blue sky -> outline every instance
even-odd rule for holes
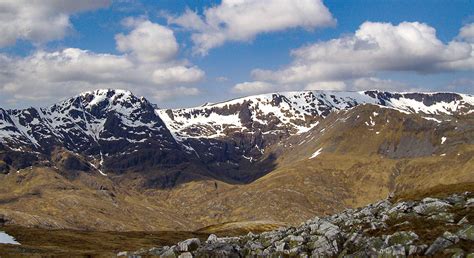
[[[46,0],[44,10],[31,17],[25,16],[38,8],[30,1],[13,1],[0,4],[8,15],[2,15],[0,29],[8,32],[0,46],[0,107],[44,106],[86,90],[108,87],[125,88],[145,97],[163,107],[184,107],[266,92],[310,89],[343,90],[360,90],[376,88],[383,90],[406,91],[416,90],[431,91],[455,91],[474,94],[474,18],[474,2],[470,0],[447,1],[435,0],[415,1],[337,0],[329,1],[309,0],[261,0],[196,1],[172,0],[149,1],[119,0],[84,1],[80,4],[66,3],[62,5]],[[375,50],[362,53],[358,46]],[[258,22],[245,22],[252,19]],[[200,37],[206,40],[195,40]]]

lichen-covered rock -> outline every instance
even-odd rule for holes
[[[466,215],[465,217],[464,217],[460,220],[458,221],[457,225],[464,225],[469,223],[469,221]]]
[[[215,234],[211,234],[211,236],[210,234],[206,242],[207,243],[211,243],[209,244],[215,243],[219,241],[217,236]]]
[[[459,241],[459,237],[449,232],[445,232],[442,236],[437,238],[433,243],[427,250],[424,255],[428,255],[430,256],[435,254],[442,250],[443,250],[455,244]]]
[[[463,250],[459,248],[448,248],[450,249],[445,249],[443,252],[444,255],[449,256],[452,258],[461,258],[465,257],[465,254]]]
[[[428,217],[430,219],[447,222],[451,223],[455,223],[454,222],[455,217],[454,214],[445,212],[439,212],[441,213],[434,214]]]
[[[410,245],[408,248],[408,256],[420,255],[424,254],[424,251],[429,247],[426,245]]]
[[[160,254],[160,257],[175,257],[179,255],[179,253],[176,246],[172,246],[168,248],[169,249],[164,250],[164,252]]]
[[[320,256],[333,256],[337,254],[338,254],[339,250],[336,242],[336,246],[334,242],[330,242],[326,237],[322,236],[320,236],[317,240],[309,244],[309,248],[313,250],[311,255]]]
[[[397,232],[391,235],[387,236],[385,240],[385,244],[389,246],[399,245],[408,246],[412,244],[413,242],[419,238],[418,235],[412,232],[407,232],[401,231],[403,232]]]
[[[276,252],[280,252],[284,251],[287,247],[287,244],[284,242],[277,242],[274,244],[275,250]]]
[[[290,249],[299,246],[301,246],[305,240],[304,237],[300,236],[289,235],[286,239],[288,243]]]
[[[441,212],[445,212],[452,206],[448,203],[434,198],[424,198],[422,202],[413,208],[414,211],[419,214],[424,215],[432,215],[437,214]]]
[[[193,258],[193,256],[191,252],[183,252],[185,253],[181,253],[178,257],[179,258]]]
[[[219,243],[208,245],[202,246],[197,250],[194,252],[197,257],[240,257],[241,251],[243,251],[239,246],[234,244],[222,242],[223,243]]]
[[[383,249],[379,252],[384,256],[397,257],[403,256],[407,256],[406,255],[405,247],[402,245],[395,245]]]
[[[468,207],[474,207],[474,198],[471,198],[467,200],[466,205]]]
[[[199,239],[197,238],[191,238],[193,239],[188,239],[178,243],[178,251],[183,252],[187,252],[196,250],[200,245],[201,243]]]
[[[460,238],[465,240],[469,240],[474,241],[474,226],[472,225],[470,225],[465,228],[459,231],[456,235]]]

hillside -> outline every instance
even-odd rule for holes
[[[474,251],[474,226],[472,222],[474,218],[474,199],[471,191],[460,194],[453,194],[440,199],[429,197],[419,200],[412,200],[401,202],[392,202],[388,200],[383,200],[355,210],[346,210],[340,213],[322,218],[316,217],[306,221],[295,227],[282,227],[276,230],[255,234],[251,232],[246,235],[235,237],[221,237],[211,234],[206,241],[202,241],[198,238],[191,238],[169,246],[158,246],[133,252],[119,252],[119,256],[147,255],[154,256],[182,256],[213,257],[217,256],[234,257],[259,256],[322,256],[326,257],[345,256],[365,257],[370,256],[403,256],[454,256],[458,257],[471,256]]]
[[[330,215],[348,208],[356,208],[385,198],[393,193],[400,195],[437,186],[473,182],[474,126],[474,96],[453,93],[393,93],[376,91],[356,92],[328,92],[312,91],[265,94],[187,109],[158,109],[146,99],[121,90],[98,90],[81,94],[46,108],[31,108],[23,110],[1,110],[0,123],[0,220],[3,224],[75,229],[128,231],[133,230],[197,230],[204,227],[219,224],[265,221],[269,224],[297,224],[315,216]]]

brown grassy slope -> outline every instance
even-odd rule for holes
[[[118,252],[126,250],[137,250],[141,248],[150,248],[158,246],[171,245],[188,238],[197,237],[204,241],[209,235],[206,233],[200,233],[173,231],[169,231],[157,232],[153,231],[145,232],[118,232],[96,231],[84,231],[60,229],[61,230],[48,230],[37,228],[29,228],[14,226],[7,226],[0,229],[15,237],[16,240],[21,243],[21,246],[15,245],[0,245],[0,255],[8,255],[8,257],[19,254],[30,257],[35,256],[41,257],[53,255],[66,257],[79,256],[110,257],[115,256]]]
[[[457,117],[446,122],[440,123],[425,119],[421,115],[406,114],[393,110],[370,105],[363,105],[348,111],[344,111],[329,117],[307,134],[291,138],[277,146],[272,150],[280,155],[279,167],[291,167],[295,160],[302,162],[311,163],[308,159],[312,153],[322,148],[322,154],[314,160],[328,159],[324,154],[338,155],[341,163],[352,164],[351,168],[346,170],[355,183],[351,186],[356,198],[380,198],[375,191],[364,193],[367,188],[374,188],[374,183],[379,187],[398,192],[409,191],[413,189],[430,187],[440,184],[449,184],[474,181],[474,116]],[[383,181],[371,182],[370,178],[378,178]],[[357,180],[366,176],[369,180]],[[442,143],[442,137],[446,137],[446,141]],[[356,201],[353,205],[361,205]]]
[[[12,173],[3,177],[0,187],[0,214],[4,215],[7,219],[11,219],[10,223],[28,226],[38,226],[48,228],[62,228],[106,230],[176,230],[176,228],[188,228],[192,224],[163,203],[149,202],[147,198],[132,189],[126,189],[118,187],[108,178],[98,175],[81,174],[80,179],[68,180],[50,168],[43,168],[24,169],[18,173]]]
[[[411,200],[420,200],[427,197],[442,198],[450,195],[456,193],[470,192],[474,193],[474,182],[462,182],[464,183],[448,184],[442,184],[429,188],[424,188],[417,190],[417,189],[409,191],[401,192],[394,196],[393,201],[395,202]]]

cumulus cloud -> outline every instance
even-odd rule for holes
[[[403,22],[397,25],[388,23],[364,22],[353,35],[341,37],[327,41],[315,43],[292,51],[293,62],[285,68],[278,70],[267,70],[257,69],[252,71],[253,78],[260,81],[268,81],[281,84],[306,84],[314,82],[350,80],[365,77],[372,77],[379,72],[388,71],[410,71],[420,73],[432,73],[474,69],[474,47],[466,41],[454,40],[446,44],[437,38],[435,29],[423,23],[413,22]]]
[[[348,90],[353,91],[373,90],[375,89],[387,91],[413,91],[422,90],[422,89],[411,86],[405,83],[388,79],[383,79],[375,77],[364,77],[343,81],[322,81],[312,82],[305,85],[301,84],[293,84],[289,85],[273,84],[268,82],[260,81],[245,82],[237,84],[232,88],[232,93],[245,94],[252,94],[267,93],[281,91],[301,90],[344,91]]]
[[[194,32],[191,40],[195,43],[194,52],[205,55],[211,49],[222,45],[227,41],[248,41],[254,39],[257,34],[278,31],[300,27],[308,29],[331,26],[335,24],[335,20],[321,0],[223,0],[221,4],[209,8],[205,10],[202,16],[188,9],[182,16],[168,18],[170,23],[179,25]]]
[[[100,8],[106,7],[110,4],[111,0],[98,0],[68,1],[46,0],[41,1],[31,0],[2,0],[0,3],[0,30],[3,34],[0,38],[0,47],[3,47],[14,44],[18,39],[32,41],[35,43],[40,43],[63,38],[72,27],[70,20],[70,15],[78,12],[94,10]]]
[[[474,43],[474,23],[472,23],[464,26],[460,29],[459,38],[460,38],[469,42]]]
[[[159,101],[168,101],[174,99],[178,97],[189,96],[195,96],[200,94],[201,92],[198,88],[192,87],[174,87],[174,88],[163,90],[155,90],[151,96],[156,100]]]
[[[254,94],[270,92],[270,91],[274,90],[273,85],[269,83],[265,82],[257,81],[253,81],[255,82],[245,82],[236,84],[232,89],[233,94],[234,93],[241,94]]]
[[[186,83],[190,83],[195,82],[201,80],[204,76],[204,72],[196,67],[175,66],[162,69],[158,69],[153,72],[153,81],[157,84],[163,84]]]
[[[159,25],[146,20],[127,19],[125,24],[133,29],[129,34],[125,35],[121,33],[115,36],[117,47],[120,52],[130,53],[141,62],[165,62],[175,57],[178,51],[178,44],[172,30],[164,26]]]
[[[374,77],[370,77],[366,78],[359,78],[352,81],[352,85],[354,90],[371,90],[375,89],[387,91],[396,91],[407,90],[411,89],[409,85],[408,84],[388,79],[382,79]]]
[[[474,89],[474,79],[470,78],[461,78],[454,80],[447,85],[447,89],[449,90],[465,92],[472,92]]]
[[[151,57],[146,58],[141,56],[144,52],[143,46],[150,43],[143,41],[155,40],[161,42],[159,35],[163,35],[165,41],[176,42],[174,36],[164,27],[146,20],[142,20],[134,26],[128,34],[118,34],[117,43],[122,40],[126,41],[126,53],[120,55],[97,53],[75,48],[67,48],[59,51],[49,52],[40,50],[26,57],[12,57],[0,53],[0,95],[7,96],[12,102],[30,99],[29,103],[49,101],[54,101],[61,97],[69,96],[85,90],[100,88],[123,88],[130,89],[139,94],[154,96],[156,92],[165,92],[160,99],[184,92],[188,95],[198,94],[195,88],[186,86],[186,84],[197,82],[205,76],[204,72],[197,67],[189,65],[187,61],[174,58],[177,49],[167,47],[168,53],[160,46],[150,49]],[[135,41],[136,35],[141,33],[144,40]],[[32,90],[36,94],[31,94]]]

